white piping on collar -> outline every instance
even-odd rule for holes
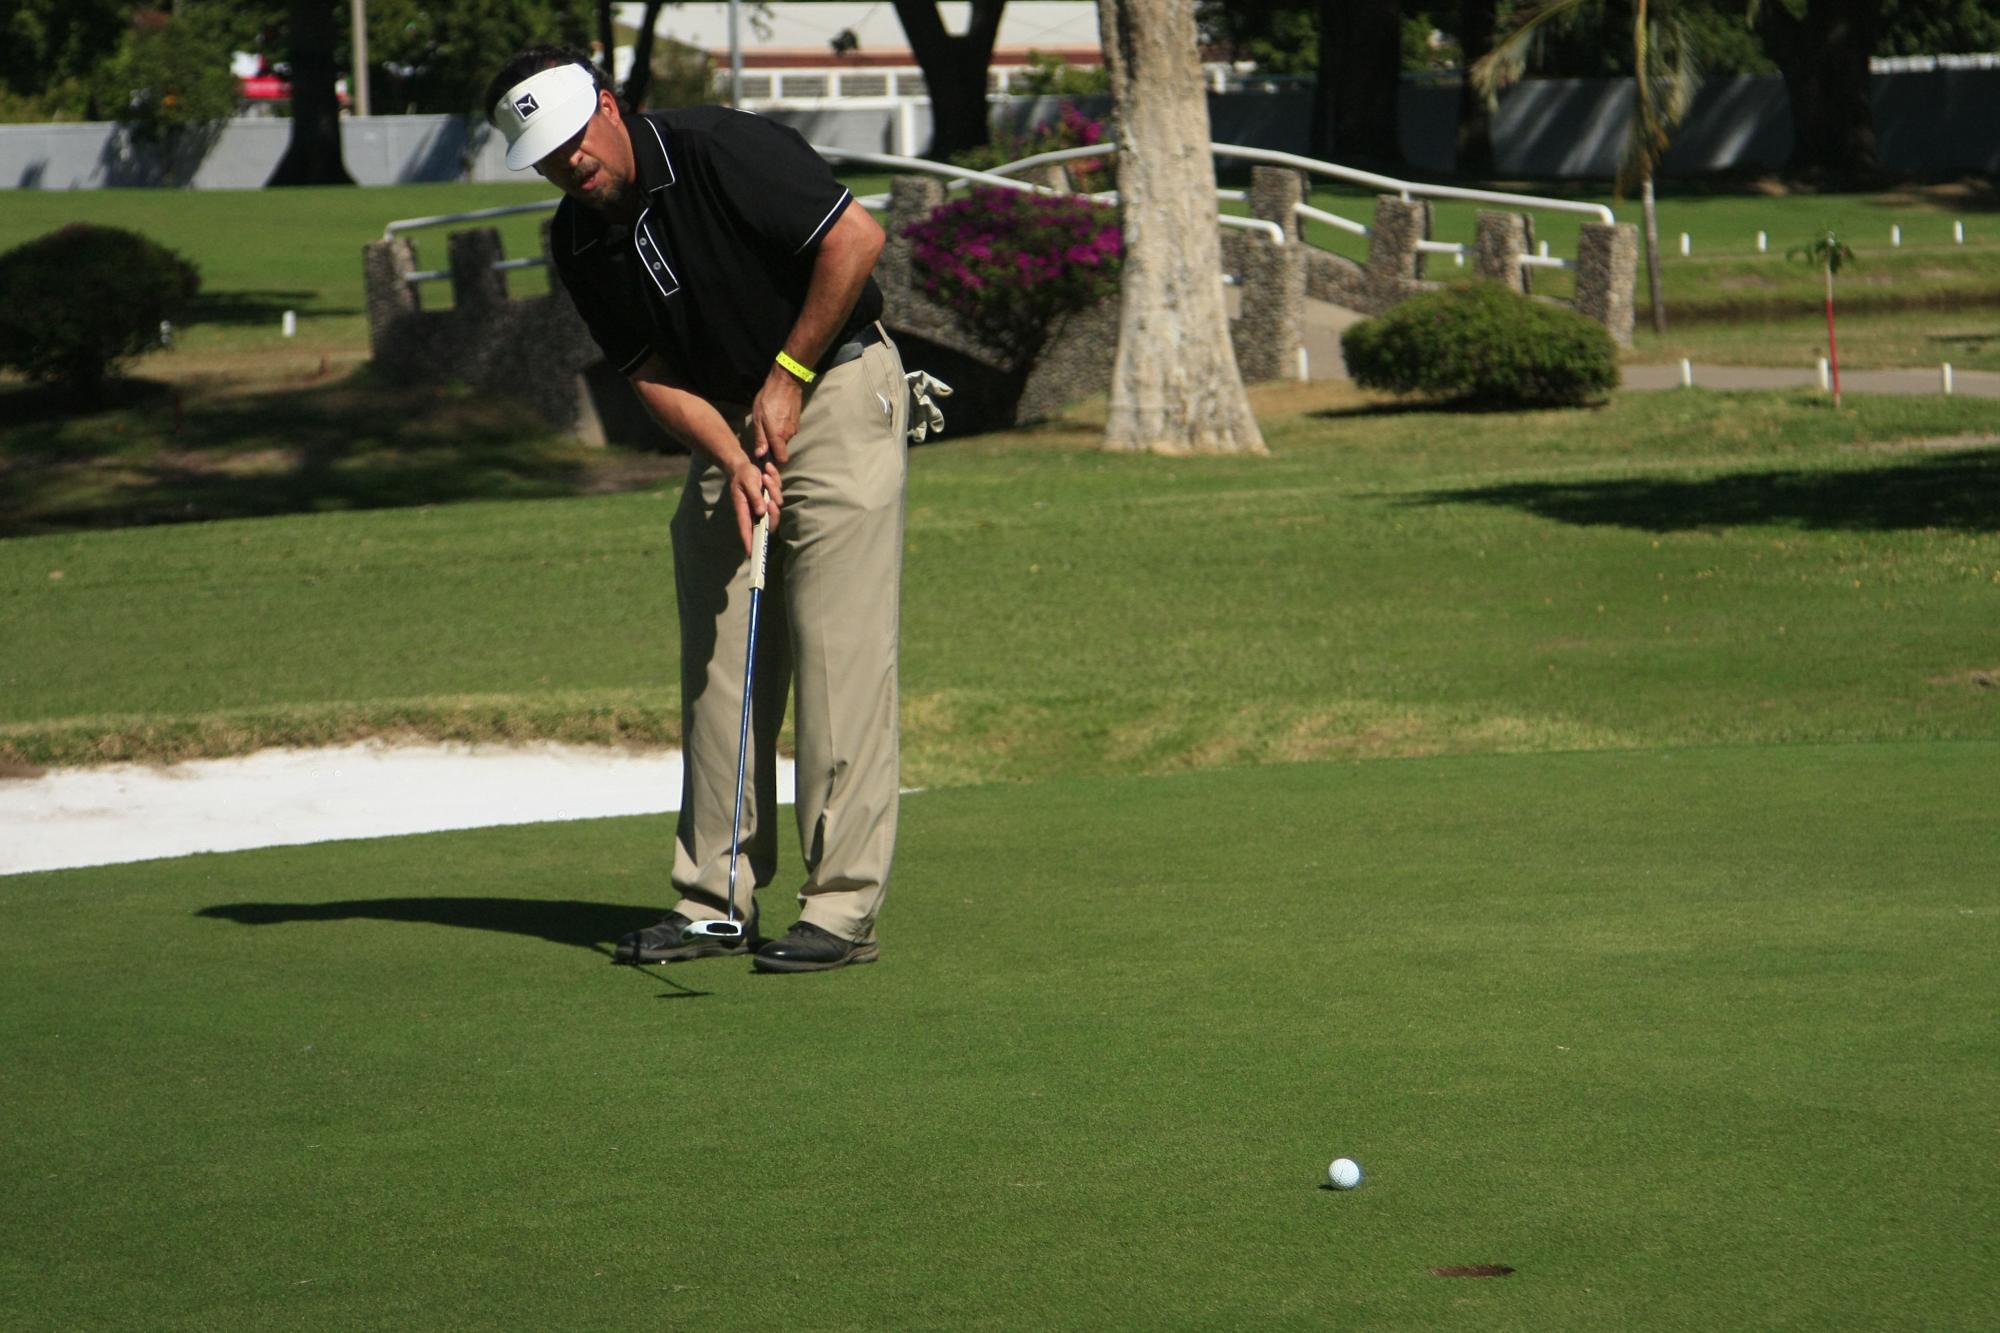
[[[662,158],[667,167],[668,179],[663,185],[654,187],[647,193],[652,193],[676,183],[677,179],[673,164],[657,128],[651,120],[640,117],[653,134],[659,146]]]

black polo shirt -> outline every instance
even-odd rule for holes
[[[632,116],[627,119],[643,212],[629,229],[566,196],[556,211],[549,244],[556,269],[610,365],[627,375],[657,351],[675,384],[709,398],[746,404],[755,396],[803,307],[820,241],[853,197],[796,131],[756,115],[727,108],[709,107]],[[830,349],[881,317],[882,294],[871,276],[848,323]]]

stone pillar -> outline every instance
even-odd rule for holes
[[[1527,220],[1520,214],[1482,211],[1477,214],[1475,249],[1475,270],[1479,276],[1499,282],[1516,292],[1526,293],[1528,285],[1520,258],[1529,251]]]
[[[1251,216],[1276,223],[1285,231],[1288,240],[1300,242],[1303,238],[1303,221],[1294,209],[1305,198],[1301,173],[1294,170],[1259,165],[1252,168],[1249,200]]]
[[[1632,224],[1585,223],[1580,227],[1575,273],[1574,309],[1604,325],[1619,345],[1629,346],[1632,341],[1638,248],[1636,227]]]
[[[1279,245],[1264,235],[1246,235],[1240,270],[1240,314],[1233,327],[1233,342],[1240,375],[1247,383],[1295,377],[1305,298],[1305,251],[1297,240]]]
[[[1367,278],[1372,298],[1382,310],[1401,299],[1420,276],[1418,241],[1427,238],[1431,211],[1426,203],[1385,196],[1378,197],[1373,228],[1370,236]]]
[[[504,272],[495,270],[492,266],[503,258],[504,252],[497,228],[488,227],[454,232],[448,238],[448,261],[456,310],[462,318],[488,318],[509,300]]]
[[[399,324],[418,315],[421,307],[417,286],[407,281],[408,275],[416,270],[414,247],[407,237],[395,236],[366,244],[363,248],[364,284],[372,358],[383,359],[394,339],[394,331]]]
[[[890,309],[900,314],[911,290],[912,274],[909,242],[903,235],[905,228],[924,219],[946,200],[942,179],[927,176],[898,176],[891,179],[889,208],[880,221],[887,235],[886,243],[875,270],[876,280],[884,292]]]

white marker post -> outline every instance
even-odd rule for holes
[[[1820,357],[1817,361],[1817,370],[1818,386],[1821,391],[1828,391],[1830,387],[1829,365],[1827,357]]]
[[[1891,233],[1891,241],[1892,247],[1900,247],[1902,242],[1902,230],[1899,224],[1892,224]]]
[[[1760,230],[1757,234],[1756,241],[1756,247],[1758,254],[1767,253],[1768,249],[1768,237],[1765,231]]]
[[[1684,232],[1680,234],[1680,252],[1683,257],[1687,257],[1691,255],[1691,237],[1689,233]]]
[[[1309,354],[1307,349],[1302,343],[1297,349],[1297,379],[1302,382],[1309,380],[1310,376],[1309,369]]]
[[[1691,361],[1687,358],[1681,358],[1680,363],[1680,371],[1681,387],[1690,388],[1693,384]]]
[[[296,311],[287,310],[283,313],[281,322],[282,336],[290,338],[295,336],[297,326]]]
[[[1953,369],[1951,363],[1942,363],[1941,370],[1941,388],[1943,395],[1948,397],[1953,395]]]
[[[1956,244],[1964,244],[1964,227],[1962,221],[1954,221],[1954,240]]]

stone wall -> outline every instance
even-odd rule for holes
[[[367,244],[363,255],[372,353],[384,372],[407,381],[453,380],[522,400],[552,425],[591,440],[677,448],[645,415],[623,379],[606,370],[575,306],[557,282],[549,295],[509,300],[498,231],[479,227],[450,234],[446,243],[453,302],[448,310],[427,310],[409,275],[420,268],[414,243],[401,236]],[[1257,167],[1250,191],[1252,213],[1284,229],[1283,244],[1264,233],[1225,227],[1221,238],[1225,269],[1240,298],[1230,334],[1245,381],[1275,380],[1296,374],[1306,299],[1317,299],[1372,316],[1435,284],[1425,281],[1422,242],[1430,234],[1430,205],[1387,195],[1377,200],[1366,265],[1306,246],[1294,208],[1301,196],[1301,177],[1289,169]],[[951,310],[927,297],[916,280],[904,230],[945,200],[943,183],[933,176],[895,178],[884,226],[889,238],[875,274],[885,296],[885,321],[911,369],[928,369],[958,390],[946,411],[953,435],[996,426],[1004,361],[965,332]],[[1109,386],[1119,337],[1119,304],[1114,299],[1072,318],[1041,355],[1018,405],[1018,421],[1042,420]],[[1604,324],[1621,343],[1630,343],[1637,246],[1632,225],[1585,224],[1576,261],[1575,309]],[[1481,212],[1474,250],[1475,271],[1526,293],[1532,287],[1521,257],[1533,250],[1532,224],[1519,214]]]

